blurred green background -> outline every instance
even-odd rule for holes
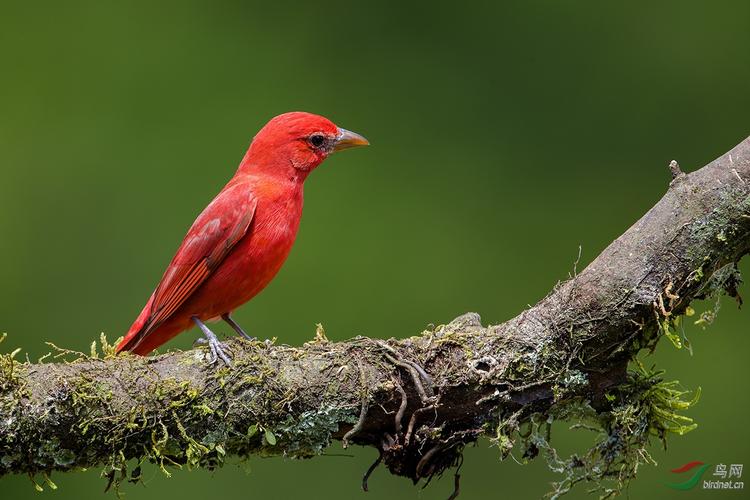
[[[312,337],[318,321],[335,341],[357,335],[408,336],[470,310],[480,312],[485,322],[501,322],[543,297],[558,280],[566,278],[582,246],[581,268],[659,199],[669,184],[668,162],[676,157],[686,171],[702,166],[750,134],[750,5],[747,1],[630,3],[596,2],[352,2],[12,2],[0,1],[0,330],[10,334],[3,350],[22,346],[33,360],[48,350],[44,341],[83,351],[104,330],[112,340],[123,333],[140,310],[193,219],[233,173],[253,134],[272,116],[290,110],[314,111],[369,137],[372,147],[331,157],[307,182],[305,215],[296,245],[284,269],[266,291],[236,313],[236,318],[254,334],[297,345]],[[688,326],[694,355],[663,342],[648,362],[656,362],[689,388],[703,387],[703,399],[690,413],[701,425],[695,432],[670,440],[668,453],[653,447],[657,467],[645,467],[628,489],[631,498],[699,498],[709,492],[669,490],[663,483],[682,479],[667,471],[692,460],[725,464],[750,462],[748,331],[750,316],[725,299],[716,323],[706,331]],[[446,498],[453,486],[449,476],[422,491],[378,469],[366,495],[359,490],[360,476],[376,455],[373,449],[355,449],[314,460],[256,459],[213,472],[176,471],[170,480],[151,467],[145,485],[124,487],[129,498],[304,498],[357,499]],[[484,440],[466,452],[461,498],[539,498],[556,477],[541,460],[526,465],[500,460]],[[93,471],[52,477],[61,489],[41,495],[63,499],[101,497],[105,482]],[[25,498],[37,495],[27,477],[0,478],[1,498]],[[589,436],[558,428],[552,440],[567,451],[585,445]],[[197,334],[190,331],[168,345],[187,349]],[[568,498],[587,498],[583,486]],[[328,452],[343,452],[337,442]]]

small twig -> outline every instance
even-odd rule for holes
[[[401,402],[398,410],[395,416],[395,431],[397,435],[401,432],[403,419],[407,406],[408,402],[407,395],[402,386],[398,383],[396,383],[396,389],[400,394],[401,398]]]
[[[417,363],[403,358],[398,352],[383,341],[377,341],[377,344],[391,354],[384,353],[383,355],[392,363],[408,370],[412,376],[424,403],[434,396],[433,388],[434,384],[432,377]],[[428,385],[426,387],[420,382],[419,377]]]
[[[434,396],[434,390],[433,392],[434,383],[432,378],[418,363],[402,358],[402,362],[403,362],[413,367],[419,374],[427,385],[426,384],[425,390],[430,397]]]
[[[684,173],[681,169],[678,162],[675,160],[671,160],[669,164],[669,168],[671,172],[672,178],[673,180],[682,175],[684,175]]]
[[[387,353],[383,353],[383,356],[394,365],[404,368],[410,373],[411,377],[423,403],[428,402],[430,398],[420,380],[419,372],[411,365],[394,357]]]
[[[668,285],[665,287],[664,294],[666,297],[670,299],[670,307],[672,306],[673,302],[674,301],[679,299],[680,297],[676,293],[672,293],[672,290],[674,286],[673,282],[670,281]]]
[[[577,267],[580,262],[580,261],[582,254],[582,245],[578,245],[578,253],[576,258],[573,264],[573,274],[568,276],[571,278],[575,278],[578,274],[578,272]]]
[[[407,428],[407,432],[404,440],[405,446],[409,446],[411,435],[413,434],[413,430],[417,419],[420,414],[430,410],[434,410],[436,405],[430,405],[425,407],[418,409],[413,412],[409,423]]]
[[[424,468],[429,462],[435,454],[443,448],[443,444],[436,444],[426,453],[423,456],[418,463],[416,467],[416,476],[419,478],[424,477],[422,473]]]
[[[349,439],[362,430],[369,407],[369,395],[367,389],[367,384],[366,377],[362,363],[358,359],[358,366],[360,373],[360,380],[364,391],[360,413],[358,421],[342,438],[342,444],[343,448],[347,448],[349,443]]]
[[[381,446],[382,450],[384,450],[389,449],[395,445],[395,441],[394,437],[389,434],[390,433],[385,432],[382,438],[381,442]]]
[[[654,302],[654,306],[657,307],[665,318],[670,316],[671,312],[666,310],[663,299],[663,295],[660,293],[657,298],[658,299]],[[657,318],[658,320],[658,315]]]
[[[367,470],[362,479],[362,488],[364,492],[369,492],[368,485],[368,481],[370,476],[373,472],[379,465],[382,461],[383,457],[383,453],[382,450],[378,450],[379,454],[377,458],[370,466]]]
[[[454,489],[452,493],[447,500],[455,500],[459,496],[460,492],[460,477],[461,479],[460,471],[462,467],[464,460],[463,455],[460,455],[459,463],[454,474]]]

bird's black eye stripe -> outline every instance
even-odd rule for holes
[[[316,148],[320,148],[324,146],[326,143],[326,138],[324,135],[318,134],[314,134],[310,136],[309,141],[312,146]]]

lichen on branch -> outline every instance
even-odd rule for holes
[[[639,351],[650,350],[665,336],[677,347],[689,346],[681,331],[681,321],[711,322],[711,312],[696,317],[691,302],[724,292],[739,299],[737,263],[750,246],[750,145],[750,138],[712,163],[688,175],[672,165],[673,178],[663,198],[581,272],[557,286],[542,301],[501,325],[483,326],[477,314],[470,313],[404,340],[359,337],[343,342],[328,342],[321,327],[312,341],[298,347],[238,339],[227,341],[234,362],[230,368],[208,365],[204,348],[149,357],[115,354],[104,338],[87,355],[55,348],[50,358],[35,363],[19,360],[19,350],[0,356],[0,474],[26,473],[36,478],[37,487],[54,486],[49,474],[99,466],[112,485],[140,480],[143,463],[154,463],[168,475],[173,467],[217,468],[232,456],[273,455],[308,458],[321,454],[334,440],[376,448],[380,462],[393,473],[418,481],[427,480],[461,463],[463,446],[487,435],[505,457],[514,448],[527,460],[541,454],[562,477],[552,494],[557,497],[581,481],[591,481],[605,496],[616,494],[644,462],[649,463],[648,442],[689,431],[695,424],[685,412],[698,397],[665,378],[658,369],[641,365]],[[551,428],[555,421],[566,421],[599,436],[591,448],[569,458],[560,458],[552,445]]]

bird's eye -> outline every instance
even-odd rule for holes
[[[316,148],[320,148],[321,147],[325,144],[326,140],[325,136],[319,134],[315,134],[311,136],[310,135],[309,141],[312,146]]]

